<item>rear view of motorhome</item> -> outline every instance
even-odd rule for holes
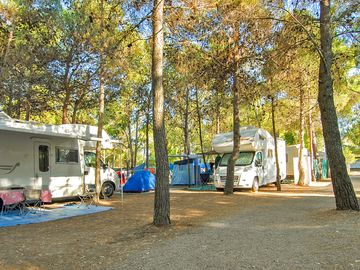
[[[15,120],[9,117],[4,113],[0,111],[0,189],[17,189],[15,188],[50,190],[54,199],[55,198],[74,196],[83,192],[85,185],[90,186],[95,184],[95,155],[93,151],[97,141],[101,140],[97,136],[97,128],[92,126],[76,124],[58,125],[48,125],[31,122]],[[111,196],[120,183],[117,174],[109,167],[103,164],[101,171],[102,192],[104,196]],[[103,148],[112,148],[112,142],[106,132],[103,132],[101,142]]]
[[[259,187],[270,183],[276,182],[275,148],[274,138],[266,130],[252,127],[241,127],[240,132],[241,137],[240,144],[240,152],[235,164],[234,188],[248,188],[257,191]],[[214,182],[216,189],[224,189],[227,176],[227,167],[233,148],[233,132],[217,134],[212,141],[212,147],[217,153],[222,153],[222,157],[215,171]],[[285,141],[281,139],[277,139],[278,148],[278,152],[280,171],[281,180],[285,179],[286,175],[286,154]]]

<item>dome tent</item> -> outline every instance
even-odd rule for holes
[[[130,177],[126,183],[123,189],[124,192],[145,192],[156,189],[155,188],[155,176],[148,171],[144,170],[143,171],[139,171],[135,172],[135,174]]]

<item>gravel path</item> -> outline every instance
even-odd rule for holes
[[[206,223],[200,227],[189,231],[173,239],[163,240],[158,242],[142,251],[132,254],[124,261],[112,269],[273,269],[360,269],[360,213],[336,211],[332,209],[334,205],[334,198],[326,194],[296,194],[285,200],[283,196],[268,195],[260,192],[257,196],[249,196],[249,200],[253,201],[254,205],[246,208],[230,218]],[[359,187],[360,177],[356,177],[354,187]]]
[[[331,186],[329,182],[320,182],[312,187],[300,187],[285,183],[282,192],[277,192],[274,186],[265,187],[255,194],[247,191],[237,192],[232,196],[226,196],[218,192],[190,192],[179,188],[171,190],[171,216],[173,224],[168,228],[158,228],[151,225],[153,209],[154,193],[136,194],[127,194],[123,199],[119,196],[113,196],[110,200],[102,201],[103,205],[115,207],[111,211],[42,223],[0,228],[0,270],[72,270],[87,269],[91,270],[124,269],[158,270],[225,269],[360,269],[360,213],[334,210],[335,205]],[[360,197],[360,175],[353,178],[354,187]]]

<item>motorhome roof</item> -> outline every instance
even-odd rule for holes
[[[266,130],[250,126],[246,127],[240,127],[240,142],[242,150],[254,150],[259,149],[264,147],[265,141],[269,141],[273,140],[272,136]],[[227,153],[233,151],[233,132],[226,133],[222,133],[215,135],[212,141],[212,147],[216,152],[223,153]]]
[[[35,122],[21,121],[13,119],[3,112],[1,110],[0,115],[0,131],[4,131],[25,133],[32,134],[48,136],[59,137],[73,138],[80,139],[86,141],[101,141],[104,143],[111,143],[116,142],[111,140],[108,134],[104,130],[102,134],[102,138],[97,138],[97,127],[88,125],[78,124],[73,124],[51,125],[43,124]]]

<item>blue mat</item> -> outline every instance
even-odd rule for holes
[[[27,224],[37,223],[67,218],[77,216],[84,215],[101,212],[113,209],[112,207],[98,206],[91,205],[87,206],[83,205],[65,205],[64,207],[48,210],[49,209],[33,211],[20,215],[18,211],[12,211],[8,212],[0,217],[0,227],[6,227]]]

